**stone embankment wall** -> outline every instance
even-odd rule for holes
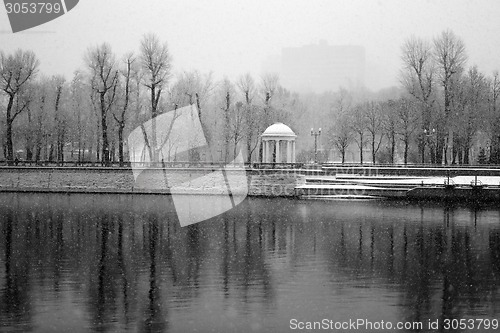
[[[135,181],[132,169],[118,168],[81,168],[63,167],[59,168],[47,167],[0,167],[0,191],[73,192],[96,193],[157,193],[208,194],[227,194],[228,185],[234,195],[247,193],[252,196],[295,196],[295,186],[305,183],[305,177],[300,171],[272,169],[262,170],[239,170],[226,167],[224,174],[220,169],[187,168],[183,169],[151,169],[143,170]]]

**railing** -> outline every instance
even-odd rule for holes
[[[460,165],[456,164],[452,165],[432,164],[400,164],[364,163],[363,164],[359,163],[323,163],[322,166],[323,168],[356,167],[363,167],[386,168],[427,168],[450,169],[470,168],[493,169],[500,169],[500,165],[486,164],[476,164]]]
[[[299,169],[310,168],[310,165],[307,165],[303,163],[251,163],[250,166],[254,169]]]
[[[15,160],[11,161],[7,160],[0,160],[0,166],[15,166],[38,167],[99,167],[103,166],[114,167],[120,167],[120,162],[109,162],[105,165],[103,162],[95,161],[63,161],[41,160],[36,161],[30,160]],[[130,162],[123,162],[122,167],[130,168],[131,164]]]
[[[195,162],[189,161],[138,162],[124,162],[122,163],[115,161],[105,163],[97,161],[56,161],[42,160],[36,161],[18,160],[16,161],[0,160],[0,166],[11,166],[34,167],[98,167],[121,168],[127,168],[129,169],[133,167],[142,168],[160,168],[164,167],[169,168],[218,168],[236,166],[241,166],[241,164],[226,163],[224,162],[209,162],[199,161]],[[244,166],[256,169],[284,169],[311,168],[311,166],[303,163],[245,163]]]
[[[5,160],[0,160],[0,166],[50,167],[110,167],[114,168],[149,167],[188,168],[209,168],[231,166],[231,163],[227,164],[221,161],[213,162],[174,161],[156,162],[130,162],[128,161],[121,163],[117,161],[110,161],[105,164],[99,161],[62,161],[40,160],[36,161],[24,160],[15,160],[11,161]],[[500,170],[500,165],[479,164],[477,165],[455,165],[421,164],[399,164],[347,163],[325,163],[321,164],[307,163],[262,163],[254,162],[249,164],[245,162],[245,166],[255,169],[323,169],[327,170],[331,168],[368,168],[417,169],[438,169],[442,170],[467,169],[496,169]]]
[[[148,167],[189,168],[218,167],[226,166],[224,162],[192,162],[186,161],[164,162],[125,162],[121,163],[117,161],[111,161],[106,163],[98,161],[49,161],[45,160],[33,161],[24,161],[26,160],[12,161],[0,160],[0,166],[12,166],[35,167],[100,167],[119,168]]]

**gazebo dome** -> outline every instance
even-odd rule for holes
[[[263,132],[262,136],[275,137],[275,136],[284,137],[296,137],[295,133],[286,125],[282,123],[278,122],[270,126]]]

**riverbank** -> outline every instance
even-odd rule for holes
[[[9,167],[0,167],[0,192],[40,192],[63,193],[119,193],[142,194],[172,194],[171,188],[175,185],[176,193],[221,195],[227,193],[227,182],[220,179],[221,173],[219,168],[168,168],[166,171],[162,169],[145,169],[136,181],[130,168],[82,167],[35,167],[11,166]],[[288,197],[295,196],[295,187],[303,183],[306,174],[314,174],[315,170],[271,169],[254,169],[242,170],[225,167],[225,177],[231,182],[236,176],[238,180],[246,179],[246,183],[241,181],[231,183],[231,191],[235,193],[247,191],[249,196]],[[167,178],[168,184],[164,183]],[[202,178],[203,182],[198,181]]]
[[[336,176],[328,176],[306,177],[304,184],[296,187],[297,197],[313,199],[380,199],[413,200],[421,201],[425,200],[448,201],[487,202],[500,201],[500,176],[459,176],[451,177],[447,176],[433,177],[402,176],[386,175],[371,176],[336,174]]]
[[[249,167],[245,170],[229,166],[222,169],[216,166],[211,167],[159,168],[143,169],[136,180],[131,168],[89,167],[64,167],[4,166],[0,169],[0,192],[94,193],[161,194],[227,195],[230,188],[231,194],[270,197],[341,196],[350,198],[354,196],[373,196],[378,198],[463,200],[468,197],[498,200],[500,196],[500,169],[488,168],[401,167],[349,166],[326,167],[314,169],[291,169],[269,166],[259,169]]]

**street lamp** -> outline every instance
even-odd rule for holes
[[[436,134],[436,129],[434,128],[432,129],[424,129],[424,135],[427,140],[429,139],[427,138],[434,137]],[[434,145],[434,140],[432,140],[431,143],[432,144],[431,148],[431,150]],[[432,156],[432,149],[431,151],[431,158]],[[434,156],[433,160],[435,160],[435,155]],[[436,154],[435,150],[434,153],[434,154]]]
[[[315,132],[313,128],[311,128],[311,136],[314,136],[314,142],[315,160],[315,164],[317,164],[318,163],[317,158],[317,140],[318,138],[321,134],[321,128],[317,129],[319,130]]]
[[[430,136],[435,135],[436,130],[434,128],[431,130],[424,129],[424,133],[426,136]]]

